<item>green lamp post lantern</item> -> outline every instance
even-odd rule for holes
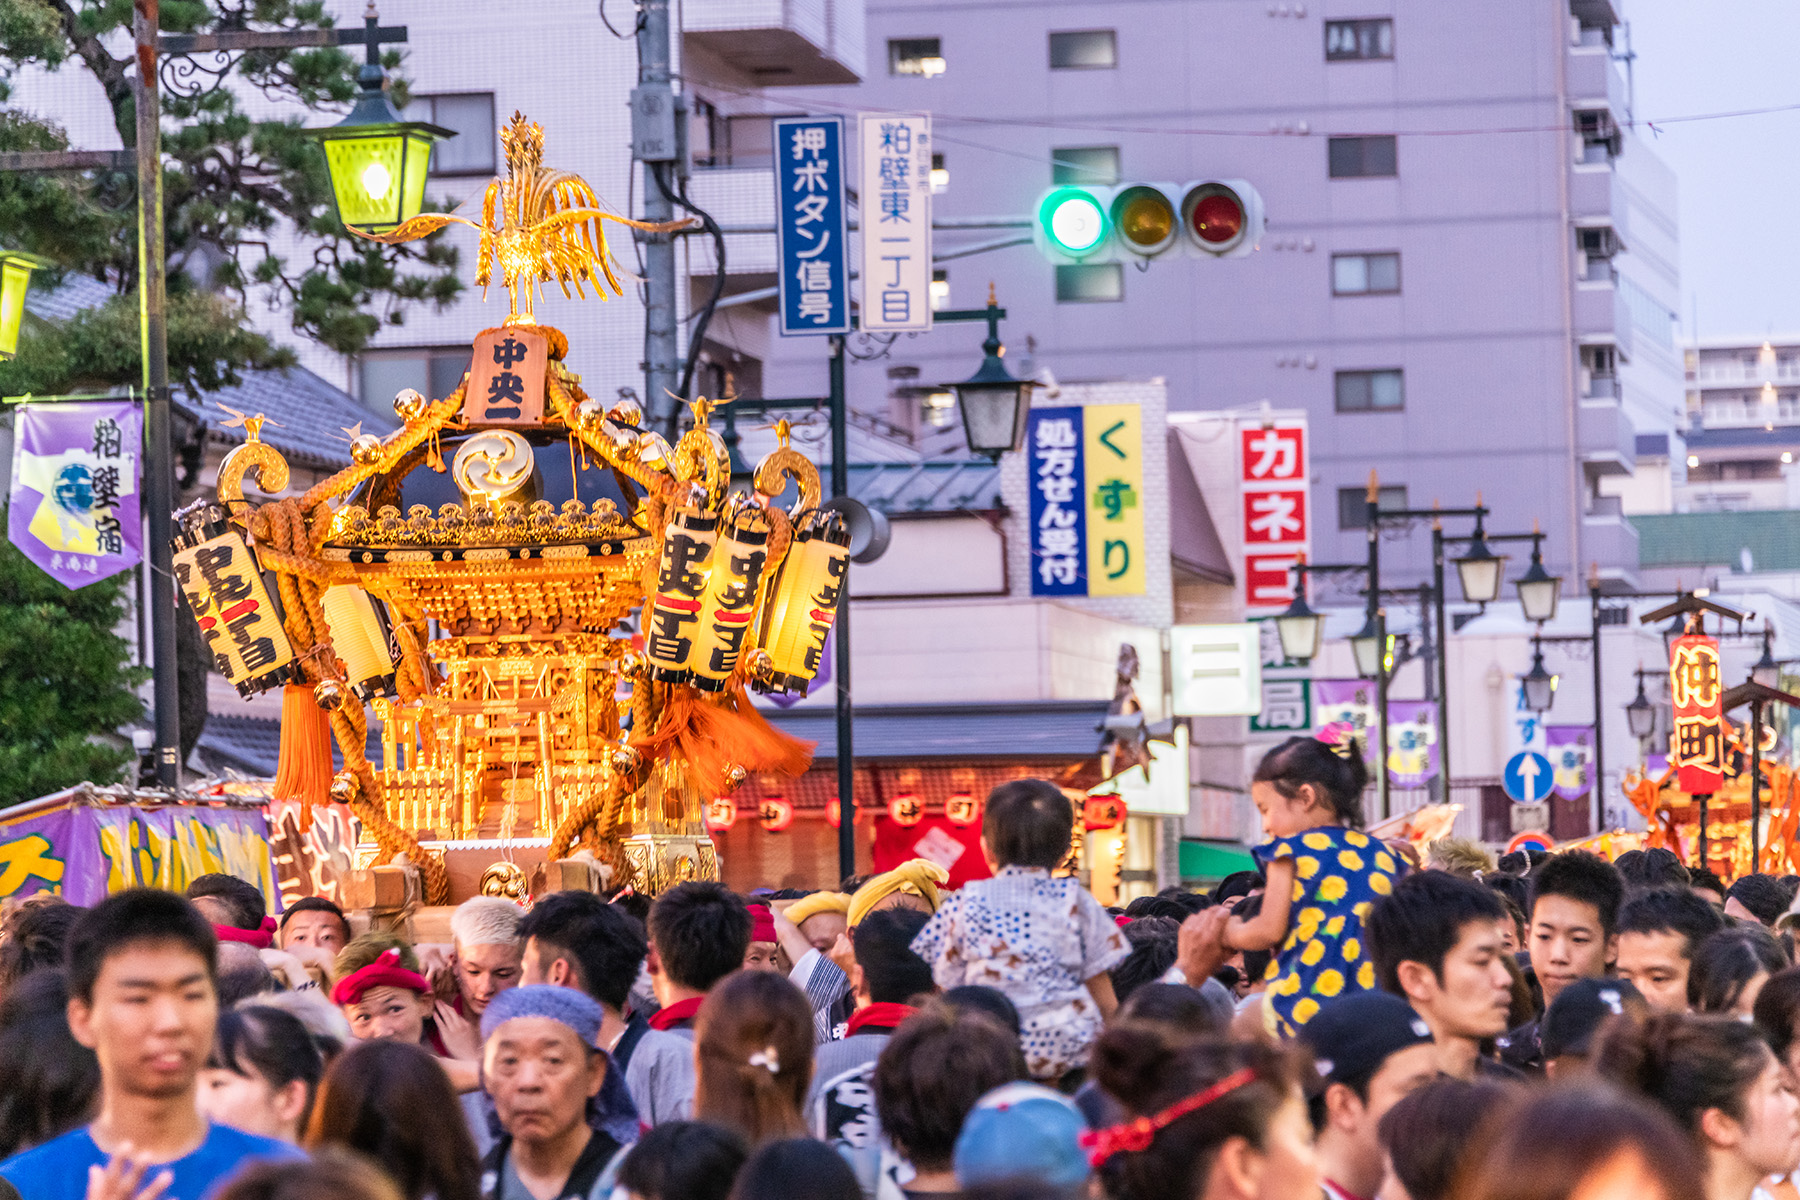
[[[364,15],[369,34],[366,44],[366,61],[357,78],[363,90],[347,118],[335,126],[309,132],[323,144],[339,218],[345,226],[366,232],[388,232],[422,211],[432,144],[456,135],[454,131],[431,123],[405,120],[392,104],[385,90],[375,30],[379,21],[372,3]]]

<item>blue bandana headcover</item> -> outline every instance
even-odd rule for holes
[[[481,1017],[480,1030],[484,1042],[505,1022],[519,1018],[540,1017],[551,1019],[570,1027],[584,1044],[601,1050],[598,1039],[604,1013],[599,1004],[580,990],[552,985],[524,985],[502,991],[489,1002]],[[623,1145],[635,1141],[639,1130],[638,1114],[622,1075],[608,1055],[606,1076],[599,1095],[589,1102],[589,1124],[606,1132]]]
[[[566,1025],[588,1046],[598,1048],[598,1037],[604,1014],[600,1005],[584,993],[575,989],[551,985],[539,984],[519,986],[501,991],[488,1004],[481,1017],[480,1032],[485,1042],[501,1024],[511,1020],[530,1017],[548,1018]]]

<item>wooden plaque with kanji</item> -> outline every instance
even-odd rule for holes
[[[542,421],[545,397],[548,339],[541,333],[523,325],[487,330],[475,338],[472,364],[463,409],[464,418],[470,425],[537,425]]]

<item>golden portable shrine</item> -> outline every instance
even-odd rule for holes
[[[504,324],[477,335],[461,386],[439,400],[403,390],[393,401],[404,427],[386,438],[350,430],[352,465],[300,495],[255,502],[242,494],[246,477],[272,497],[287,487],[287,463],[258,436],[260,417],[243,418],[248,438],[221,465],[217,497],[179,513],[175,571],[221,672],[244,693],[285,685],[276,797],[347,802],[385,862],[403,853],[421,869],[426,903],[450,900],[448,871],[422,841],[548,837],[550,860],[585,847],[622,882],[649,892],[719,872],[703,809],[754,773],[792,776],[806,770],[811,748],[776,731],[751,706],[745,692],[802,690],[814,675],[847,577],[849,537],[838,515],[820,510],[819,472],[786,439],[754,471],[754,491],[731,491],[727,447],[709,424],[709,401],[693,401],[691,427],[672,444],[644,425],[638,404],[590,399],[566,364],[566,336],[533,317],[539,284],[619,292],[601,223],[608,220],[664,231],[606,213],[580,178],[542,167],[543,130],[517,116],[502,132],[509,177],[489,184],[480,224],[438,213],[417,217],[376,240],[405,242],[459,221],[481,230],[477,283],[488,286],[496,263],[512,304]],[[494,864],[483,889],[517,892],[522,882],[510,862]],[[379,723],[379,762],[367,750],[370,715]],[[775,500],[793,489],[799,498],[786,510]],[[333,775],[330,739],[344,762]]]
[[[1726,722],[1728,748],[1720,790],[1709,794],[1694,794],[1681,788],[1678,768],[1672,765],[1654,772],[1634,767],[1622,780],[1623,793],[1648,823],[1642,846],[1668,848],[1686,863],[1705,866],[1727,881],[1754,871],[1785,875],[1800,870],[1800,778],[1791,765],[1765,757],[1756,762],[1743,743],[1744,731]],[[1775,731],[1763,728],[1764,754],[1774,750]],[[1752,790],[1753,770],[1760,770],[1761,782],[1753,801]],[[1753,850],[1752,826],[1753,812],[1759,824]],[[1700,858],[1704,820],[1704,863]]]

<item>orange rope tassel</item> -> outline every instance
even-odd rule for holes
[[[283,691],[278,767],[272,791],[273,798],[298,800],[301,805],[301,832],[310,831],[313,805],[327,803],[333,771],[329,726],[326,714],[315,702],[311,688],[302,685],[288,684]]]

